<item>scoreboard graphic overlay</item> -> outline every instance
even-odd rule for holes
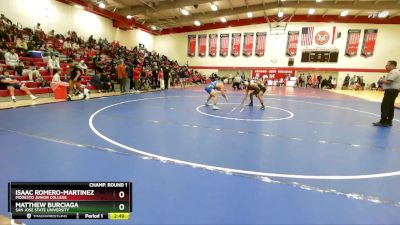
[[[115,219],[120,220],[129,218],[132,211],[132,182],[9,182],[8,193],[9,202],[8,209],[11,214],[13,219]]]

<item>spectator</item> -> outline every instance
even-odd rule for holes
[[[73,52],[75,52],[79,50],[80,48],[80,46],[77,42],[73,42],[72,44],[72,48]]]
[[[322,79],[322,77],[320,73],[317,78],[318,79],[317,88],[320,88]]]
[[[103,91],[101,90],[107,90],[107,91],[111,90],[110,87],[111,87],[110,83],[106,83],[101,80],[101,74],[99,73],[95,75],[91,78],[90,84],[96,88],[96,91],[97,89],[99,93]]]
[[[319,87],[317,75],[316,77],[315,73],[312,77],[312,87],[317,88]]]
[[[39,24],[38,22],[34,29],[35,34],[36,33],[39,32],[43,32],[41,26],[40,22]]]
[[[31,81],[41,82],[44,80],[39,71],[35,69],[35,66],[31,66],[30,70],[29,68],[28,70],[23,63],[24,62],[20,62],[18,66],[15,67],[15,68],[17,75],[28,76],[30,82]]]
[[[87,57],[91,60],[96,57],[97,53],[96,55],[96,51],[92,48],[89,48],[87,53]]]
[[[356,84],[357,78],[355,74],[350,80],[350,85],[353,86],[354,86],[355,82]]]
[[[126,72],[126,66],[124,62],[124,60],[121,60],[119,64],[116,68],[117,75],[119,80],[121,93],[126,93],[129,87],[128,84],[129,86],[128,80],[128,76]]]
[[[232,81],[232,85],[233,83],[234,77],[230,71],[228,76],[229,80],[228,78],[228,83],[229,85]]]
[[[77,64],[78,68],[82,70],[81,71],[84,73],[82,74],[87,74],[88,70],[88,68],[83,59],[82,61],[81,59],[80,63]]]
[[[12,21],[6,17],[5,18],[4,14],[1,14],[0,21],[5,24],[5,25],[10,26],[12,25]]]
[[[134,89],[138,91],[140,88],[140,75],[142,72],[142,70],[140,64],[138,64],[135,68],[133,72],[133,79],[134,85]]]
[[[311,74],[308,74],[306,80],[307,78],[306,84],[306,88],[310,87],[308,86],[312,87],[312,79]]]
[[[113,91],[114,91],[114,84],[111,80],[109,76],[104,73],[101,73],[100,78],[100,79],[103,83],[104,86],[106,90]]]
[[[164,64],[164,67],[162,69],[164,74],[162,75],[164,75],[164,79],[165,89],[167,90],[169,86],[169,80],[170,72],[170,68],[168,64]]]
[[[61,68],[59,63],[58,56],[56,55],[52,55],[50,59],[48,60],[47,67],[49,71],[51,76],[53,76],[54,71],[55,69],[60,70]]]
[[[12,24],[14,25],[12,25],[7,28],[6,29],[6,33],[7,33],[9,37],[9,41],[10,39],[12,42],[16,42],[16,39],[19,34],[19,32],[16,26],[17,25]]]
[[[68,37],[64,42],[63,45],[63,50],[65,50],[66,54],[66,55],[70,55],[72,52],[72,46],[70,41]]]
[[[127,87],[128,85],[128,90],[130,91],[134,91],[135,89],[134,90],[133,74],[133,67],[131,63],[130,62],[126,64],[126,71],[128,78],[128,83]]]
[[[94,47],[96,43],[96,41],[93,37],[93,36],[92,34],[89,38],[87,43],[88,43],[89,48],[94,48]]]
[[[9,50],[6,54],[5,52],[5,57],[6,65],[7,65],[13,68],[13,69],[18,65],[19,61],[19,57],[16,53],[15,49],[13,49]]]
[[[186,82],[185,70],[182,68],[184,67],[180,68],[179,72],[178,73],[180,84],[182,89],[183,87],[184,89]]]
[[[0,48],[0,60],[5,60],[5,56],[6,52],[4,49],[4,47],[3,49],[1,45]]]
[[[53,92],[60,86],[64,86],[68,87],[70,85],[66,82],[63,82],[61,79],[61,75],[60,77],[61,71],[59,70],[55,70],[55,73],[50,84],[51,89],[52,87]]]
[[[28,49],[27,43],[26,43],[25,39],[22,38],[22,36],[18,36],[20,37],[17,37],[16,44],[16,49],[20,50],[20,52],[26,52]]]
[[[38,22],[34,29],[33,41],[35,42],[35,46],[39,48],[43,48],[42,47],[46,48],[46,41],[45,43],[46,36],[41,27],[41,24],[39,23]]]
[[[381,76],[377,83],[377,90],[383,90],[383,84],[382,80],[386,79],[385,78],[385,76],[382,77]]]
[[[23,84],[20,83],[20,81],[16,80],[9,76],[9,74],[8,70],[3,70],[3,75],[1,76],[0,74],[0,90],[8,90],[11,96],[12,101],[15,102],[16,102],[15,94],[15,90],[19,90],[23,91],[28,95],[30,96],[32,100],[34,100],[38,98],[32,94],[28,88]]]
[[[278,84],[279,87],[284,87],[284,79],[282,78],[280,78]],[[310,78],[310,80],[311,80],[311,79]]]
[[[173,68],[171,68],[170,73],[171,81],[171,85],[174,86],[175,86],[176,79],[177,75],[176,74],[176,70]]]
[[[8,35],[5,27],[0,25],[0,41],[2,41],[4,43],[11,41],[10,36]]]
[[[246,79],[245,73],[242,71],[241,77],[242,81],[245,81]]]
[[[350,82],[350,78],[349,74],[347,74],[344,80],[342,87],[342,89],[348,89]]]
[[[335,89],[337,85],[337,80],[334,78],[332,78],[332,88],[334,88]]]
[[[60,72],[61,74],[60,70],[55,70],[55,73],[53,77],[51,82],[53,83],[53,82],[57,83],[62,81],[61,80]]]
[[[238,90],[242,89],[240,87],[241,80],[242,82],[241,78],[238,73],[237,73],[235,77],[233,79],[233,86],[232,86],[234,90]]]
[[[48,37],[49,39],[53,39],[55,36],[55,30],[52,30],[48,32]]]
[[[164,76],[163,69],[161,68],[158,73],[158,79],[160,83],[160,86],[161,90],[165,90]]]
[[[158,71],[159,71],[157,66],[156,65],[152,65],[154,66],[152,72],[152,86],[154,89],[158,87],[159,86],[158,79]]]
[[[324,77],[321,83],[321,89],[322,89],[329,85],[329,83],[327,79],[325,78]]]
[[[372,90],[377,90],[377,86],[376,83],[372,82],[374,83],[371,83],[370,88]]]
[[[357,80],[353,86],[353,89],[357,91],[360,90],[362,90],[362,87],[358,81]]]

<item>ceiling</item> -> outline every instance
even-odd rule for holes
[[[225,17],[228,22],[245,20],[249,20],[247,13],[252,12],[252,18],[264,18],[273,23],[281,21],[290,22],[295,17],[300,15],[307,16],[310,8],[316,9],[313,17],[317,16],[321,18],[328,17],[336,17],[340,20],[340,13],[346,9],[348,12],[347,20],[361,18],[366,18],[374,20],[378,19],[377,14],[383,11],[387,11],[388,15],[384,20],[396,18],[400,18],[400,0],[322,0],[320,3],[315,0],[213,0],[215,1],[207,0],[82,0],[96,5],[103,1],[106,6],[105,10],[116,13],[124,17],[131,15],[136,23],[153,30],[162,30],[174,28],[191,27],[195,27],[194,22],[197,19],[202,25],[207,24],[221,24],[221,17]],[[186,16],[181,13],[181,9],[187,9],[190,14]],[[211,11],[211,2],[218,7],[217,11]],[[276,17],[279,11],[283,11],[283,17]]]

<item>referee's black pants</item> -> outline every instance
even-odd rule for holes
[[[381,123],[386,123],[384,124],[392,123],[392,122],[394,115],[394,106],[395,100],[397,97],[399,93],[399,90],[395,89],[386,89],[384,93],[384,96],[381,105]]]

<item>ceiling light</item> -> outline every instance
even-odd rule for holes
[[[279,16],[280,18],[284,16],[282,15],[284,15],[282,10],[279,10],[278,14],[278,18]]]
[[[227,22],[226,18],[225,17],[221,17],[220,19],[222,23],[223,21],[223,23]]]
[[[213,3],[212,2],[210,6],[212,11],[217,11],[218,9],[218,7]]]
[[[194,23],[196,26],[200,26],[201,25],[200,21],[196,20],[195,19]]]
[[[99,5],[99,7],[103,9],[107,7],[106,6],[104,2],[100,2]]]
[[[316,0],[317,3],[322,2],[322,0]]]
[[[181,13],[186,16],[190,14],[189,11],[185,9],[181,9]]]
[[[308,15],[309,14],[311,15],[315,13],[315,9],[314,8],[310,8],[308,11]]]
[[[73,6],[79,9],[84,9],[84,7],[80,5],[76,5],[76,4]]]
[[[389,12],[387,11],[381,11],[383,12],[379,12],[378,15],[379,18],[384,18],[388,16],[389,14]]]
[[[253,14],[252,12],[248,12],[247,15],[249,18],[252,18]]]
[[[132,19],[134,17],[130,15],[127,15],[126,18],[128,19]]]
[[[340,15],[340,16],[344,17],[348,15],[348,10],[345,10],[341,12]]]

